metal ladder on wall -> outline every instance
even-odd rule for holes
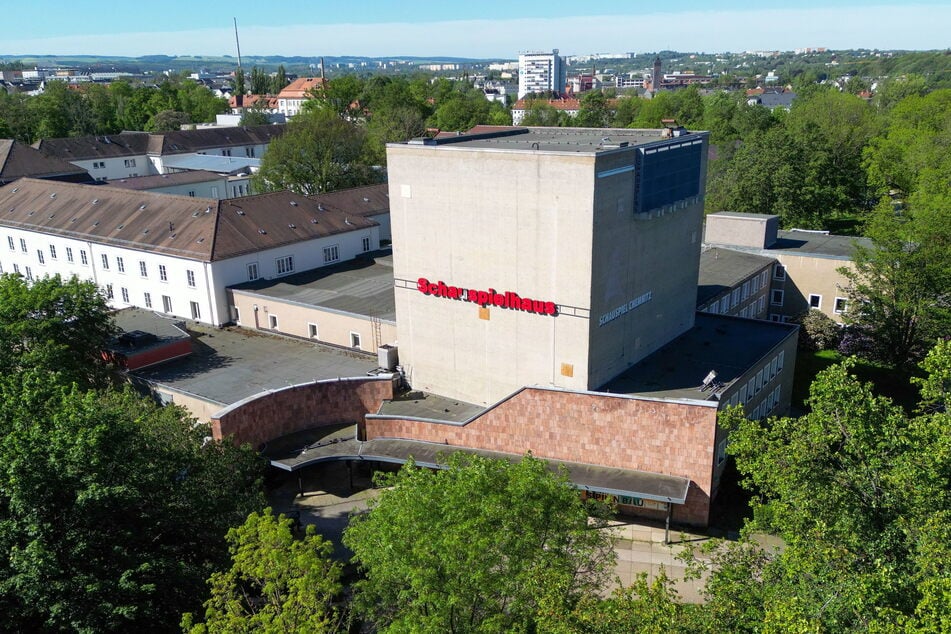
[[[381,318],[377,317],[371,317],[372,332],[374,348],[372,349],[374,350],[378,349],[382,344],[381,322]]]

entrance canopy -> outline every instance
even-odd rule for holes
[[[314,429],[283,437],[270,443],[264,450],[272,466],[292,472],[323,462],[336,461],[370,461],[403,464],[411,459],[419,466],[441,469],[446,467],[446,459],[450,453],[461,452],[496,459],[519,460],[521,455],[451,445],[393,438],[381,438],[364,441],[356,440],[356,425],[348,425]],[[677,504],[685,503],[689,485],[688,478],[641,471],[612,468],[540,457],[547,462],[554,472],[564,468],[572,485],[579,490]]]

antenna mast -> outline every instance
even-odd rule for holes
[[[240,44],[238,36],[238,32],[236,18],[237,17],[233,18],[234,24],[237,53],[239,70],[242,66],[240,48]]]

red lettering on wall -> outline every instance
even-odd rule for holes
[[[558,312],[557,303],[520,297],[517,293],[511,291],[499,292],[492,288],[485,290],[467,289],[450,285],[441,280],[434,283],[423,276],[417,279],[417,290],[426,295],[455,300],[462,300],[477,304],[481,307],[492,306],[528,312],[541,315],[556,316]]]

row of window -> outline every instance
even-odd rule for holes
[[[350,347],[360,350],[362,346],[361,336],[359,332],[350,331]],[[267,325],[269,329],[276,331],[280,331],[278,315],[269,312]],[[308,337],[312,339],[319,339],[318,325],[314,323],[308,323]],[[237,307],[232,306],[233,316],[236,321],[240,321],[240,315]]]
[[[841,314],[847,311],[848,298],[836,296],[834,300],[833,312],[837,314]],[[771,305],[776,306],[782,306],[784,302],[784,290],[778,289],[773,289],[771,293]],[[821,294],[810,294],[808,297],[809,308],[814,309],[821,310],[823,298]]]
[[[749,403],[753,398],[759,392],[771,381],[779,374],[783,371],[784,361],[784,351],[780,351],[777,355],[773,357],[769,363],[764,366],[732,395],[728,403],[731,406]]]
[[[201,316],[200,307],[200,303],[193,301],[189,301],[190,307],[191,318],[195,320],[200,320]],[[162,295],[162,308],[163,312],[171,314],[173,310],[172,298],[167,295]],[[143,292],[143,303],[146,308],[153,309],[152,294],[149,292]],[[123,303],[131,304],[130,293],[126,287],[120,287],[120,292]],[[112,284],[106,284],[104,290],[106,298],[110,300],[114,299],[114,290]],[[15,269],[19,268],[14,264]],[[30,267],[26,267],[28,271]]]

